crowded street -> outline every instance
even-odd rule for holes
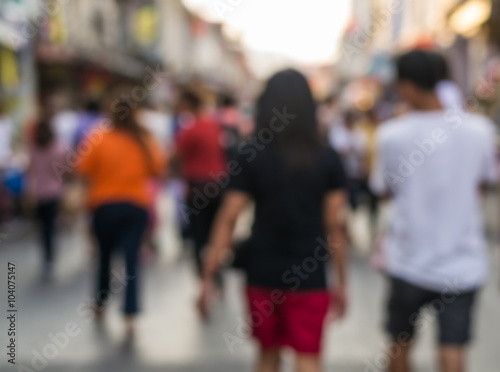
[[[23,351],[17,364],[27,367],[19,370],[30,371],[34,351],[40,353],[50,341],[47,334],[63,332],[66,322],[75,322],[82,331],[49,362],[44,370],[58,372],[102,372],[127,371],[217,372],[252,371],[255,347],[250,338],[240,338],[241,342],[227,343],[222,335],[228,333],[237,336],[238,328],[245,316],[242,276],[235,271],[227,272],[228,287],[225,299],[216,305],[218,310],[207,325],[201,321],[194,307],[197,289],[193,266],[188,253],[182,252],[178,238],[172,235],[171,201],[166,194],[162,201],[166,211],[162,217],[162,226],[158,238],[161,243],[159,259],[144,264],[144,315],[140,322],[141,335],[131,344],[124,342],[118,312],[110,314],[109,322],[104,326],[88,321],[87,314],[78,313],[79,306],[87,299],[92,282],[91,251],[85,231],[80,228],[63,232],[60,237],[60,268],[55,282],[50,284],[39,282],[37,274],[37,255],[32,226],[23,226],[20,235],[6,238],[0,254],[0,262],[18,262],[19,341]],[[371,268],[367,256],[353,251],[351,255],[350,266],[351,311],[345,319],[328,327],[326,340],[325,363],[327,371],[350,372],[380,372],[386,362],[383,326],[383,310],[386,285],[383,275]],[[500,259],[496,236],[491,243],[491,261],[494,268],[488,284],[481,294],[477,317],[477,338],[471,348],[470,367],[471,371],[496,372],[498,367],[497,347],[500,341],[500,325],[497,319],[500,306],[498,263]],[[415,356],[417,372],[429,372],[434,370],[433,336],[436,322],[431,318],[426,318],[427,325],[418,337],[419,343]],[[490,207],[497,201],[493,195],[486,210],[490,227],[496,223],[496,211]],[[1,360],[0,371],[9,371],[8,364]],[[111,308],[119,308],[119,299],[114,299]],[[0,323],[1,329],[5,329],[6,321],[2,318]],[[4,291],[5,282],[1,281],[0,290]],[[118,265],[116,270],[118,276],[122,275]],[[286,372],[293,370],[289,363]]]
[[[0,0],[0,346],[0,372],[499,372],[500,338],[500,0]]]

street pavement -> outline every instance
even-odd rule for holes
[[[224,299],[214,304],[209,324],[203,324],[198,317],[194,306],[197,292],[197,284],[189,255],[182,251],[171,221],[172,205],[167,197],[162,203],[162,225],[157,238],[160,243],[159,258],[151,260],[145,257],[142,272],[143,290],[143,309],[136,339],[132,342],[125,342],[120,314],[122,273],[119,259],[114,272],[116,293],[101,326],[90,320],[85,306],[92,289],[95,263],[92,259],[92,245],[86,233],[86,222],[81,220],[73,227],[62,230],[58,239],[58,260],[55,280],[49,284],[40,280],[39,263],[40,254],[34,227],[28,223],[19,224],[3,235],[0,247],[0,344],[4,348],[0,353],[0,371],[106,372],[123,371],[153,372],[160,371],[183,372],[240,372],[252,371],[256,348],[244,331],[245,308],[243,300],[243,280],[237,272],[226,273],[227,289]],[[346,319],[329,325],[325,341],[325,370],[343,372],[368,372],[383,371],[387,360],[383,329],[386,282],[383,276],[372,269],[365,249],[351,252],[350,267],[350,309]],[[477,310],[475,340],[471,348],[469,364],[471,372],[498,372],[500,363],[500,324],[499,257],[496,242],[491,247],[493,271],[487,286],[481,293]],[[15,367],[7,362],[7,262],[16,263],[17,351]],[[428,315],[419,335],[414,357],[418,372],[435,371],[434,339],[436,327]],[[490,206],[490,225],[496,224],[496,210]],[[291,355],[286,355],[284,370],[291,371]],[[497,230],[492,230],[493,241]],[[248,222],[243,221],[243,230]]]

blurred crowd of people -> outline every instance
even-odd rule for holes
[[[470,113],[462,117],[457,130],[445,117],[446,109],[462,103],[461,93],[447,75],[445,59],[436,54],[415,50],[400,57],[396,62],[401,100],[388,107],[382,102],[365,111],[344,105],[338,94],[316,105],[305,76],[294,70],[284,70],[271,77],[256,103],[254,120],[241,111],[236,92],[220,94],[216,104],[209,105],[194,89],[180,88],[172,112],[164,112],[148,102],[132,102],[126,98],[129,87],[119,87],[103,99],[89,99],[79,112],[57,108],[50,96],[42,101],[39,118],[21,134],[28,153],[22,160],[15,156],[12,147],[14,130],[8,117],[0,110],[0,214],[4,224],[28,206],[39,223],[43,279],[51,280],[57,260],[56,237],[58,214],[78,209],[84,197],[91,235],[98,252],[93,314],[102,321],[109,298],[113,251],[119,249],[125,261],[127,280],[123,309],[127,336],[133,336],[141,302],[140,263],[145,256],[160,254],[153,237],[158,225],[157,198],[166,190],[176,202],[176,223],[186,247],[191,243],[196,271],[202,291],[197,305],[203,317],[209,317],[213,291],[224,291],[222,269],[230,264],[228,257],[233,257],[233,265],[246,272],[248,309],[254,316],[253,333],[260,345],[258,372],[279,371],[281,347],[288,346],[296,351],[297,371],[319,371],[322,334],[327,313],[332,307],[338,319],[348,310],[347,249],[350,241],[346,215],[366,206],[370,214],[371,242],[375,241],[380,200],[391,198],[394,208],[384,239],[382,265],[391,283],[387,328],[396,355],[391,357],[391,372],[409,371],[409,352],[416,327],[410,315],[450,294],[454,296],[439,314],[441,371],[448,372],[464,371],[464,347],[469,341],[474,300],[487,275],[486,247],[480,214],[479,193],[482,186],[496,182],[495,128],[486,118]],[[241,243],[232,241],[237,218],[253,204],[255,208],[251,235]]]

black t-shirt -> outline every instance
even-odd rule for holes
[[[288,171],[274,146],[269,146],[252,157],[240,156],[238,160],[239,173],[231,177],[229,189],[241,191],[249,194],[255,202],[255,217],[251,237],[245,245],[246,267],[248,285],[261,287],[299,290],[326,289],[326,269],[325,265],[329,263],[323,217],[324,197],[328,192],[346,188],[346,179],[340,158],[334,150],[327,148],[318,149],[313,158],[313,164],[308,169],[297,171]]]

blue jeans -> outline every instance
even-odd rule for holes
[[[104,307],[112,290],[120,293],[122,288],[110,288],[110,276],[112,252],[117,248],[123,252],[125,259],[125,277],[114,278],[120,285],[125,287],[124,314],[131,315],[138,313],[139,309],[138,301],[139,252],[148,221],[148,211],[130,203],[114,203],[101,206],[94,211],[93,226],[98,243],[100,254],[100,263],[97,284],[96,304]]]

